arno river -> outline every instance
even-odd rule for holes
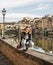
[[[52,53],[53,55],[53,35],[48,35],[48,38],[47,36],[43,36],[35,35],[33,38],[33,40],[36,46],[37,46],[43,49],[44,50],[46,51],[44,52]]]

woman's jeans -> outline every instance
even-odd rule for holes
[[[23,49],[26,49],[26,39],[22,39],[21,44],[23,47]]]
[[[31,40],[27,41],[30,43],[28,44],[27,45],[26,39],[22,39],[21,44],[23,47],[23,49],[25,49],[29,47],[33,47],[34,45],[33,41]]]

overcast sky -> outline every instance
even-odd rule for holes
[[[6,22],[16,21],[20,19],[22,19],[22,17],[37,17],[44,16],[46,14],[53,14],[53,0],[0,0],[0,22],[2,22],[2,12],[1,12],[3,8],[5,8],[7,12],[6,13]]]

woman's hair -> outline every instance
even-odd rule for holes
[[[29,34],[33,33],[32,32],[32,28],[30,26]]]
[[[27,26],[23,29],[25,30],[30,27],[28,26]]]
[[[32,32],[32,28],[28,26],[27,25],[24,29],[25,32],[27,28],[29,28],[28,33],[31,34]]]

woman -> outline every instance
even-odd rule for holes
[[[23,48],[23,50],[27,50],[29,46],[30,48],[32,45],[32,28],[27,26],[26,25],[26,29],[25,27],[21,35],[21,41],[20,46],[24,47]]]
[[[33,28],[29,27],[29,34],[28,32],[29,37],[27,41],[26,42],[26,49],[28,49],[30,47],[34,47],[34,44],[32,40],[32,29]]]

